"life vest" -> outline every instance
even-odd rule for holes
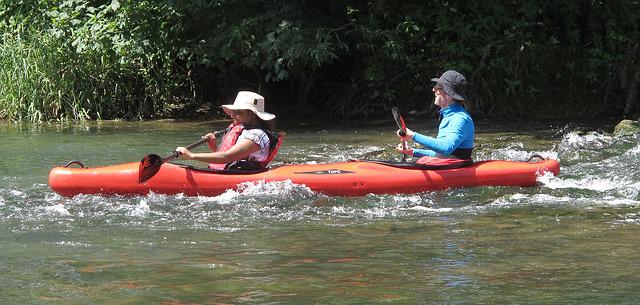
[[[228,169],[228,167],[236,163],[240,162],[244,164],[248,164],[255,165],[249,167],[261,168],[265,168],[275,157],[282,143],[282,136],[274,133],[268,130],[263,130],[269,138],[269,155],[264,161],[260,162],[251,161],[244,159],[227,164],[222,164],[210,163],[208,167],[211,169],[220,170]],[[227,151],[233,147],[241,134],[245,129],[242,124],[231,123],[227,129],[227,131],[223,137],[219,146],[218,146],[216,151],[221,152]],[[210,141],[209,145],[211,148],[212,144]]]
[[[461,159],[471,159],[473,148],[458,148],[450,154]]]
[[[264,160],[266,161],[259,162],[259,165],[263,168],[265,168],[275,157],[278,151],[282,144],[283,134],[274,134],[273,132],[264,130],[265,131],[269,137],[270,141],[270,153],[266,159]]]

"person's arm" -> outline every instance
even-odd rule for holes
[[[398,146],[396,149],[403,153],[415,157],[431,156],[435,156],[437,152],[427,149],[420,149],[416,148],[410,149],[405,149],[401,146]],[[420,144],[422,144],[415,140],[416,134],[418,138],[427,137],[417,133],[406,127],[406,131],[404,135],[401,135],[401,130],[397,130],[397,135],[401,141],[406,141],[411,140]]]
[[[415,133],[412,140],[430,149],[433,153],[424,154],[426,156],[435,156],[436,153],[447,155],[451,154],[454,150],[458,148],[463,141],[464,135],[465,120],[457,119],[448,120],[446,127],[440,130],[437,138],[435,138]],[[415,149],[414,151],[414,157],[415,155]]]
[[[415,157],[431,156],[432,157],[436,156],[436,152],[432,150],[426,149],[415,149],[414,147],[413,151],[412,156]]]
[[[259,150],[260,146],[252,141],[247,139],[240,139],[237,143],[228,150],[224,152],[198,153],[194,153],[183,147],[176,148],[176,151],[180,153],[179,158],[187,160],[193,160],[210,163],[225,164],[242,159]]]

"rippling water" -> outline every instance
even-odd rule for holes
[[[489,187],[450,190],[407,195],[371,195],[358,198],[328,197],[290,183],[250,183],[216,197],[185,197],[154,194],[142,197],[58,196],[47,187],[48,169],[77,158],[90,167],[138,160],[147,153],[168,154],[175,146],[191,143],[206,129],[219,129],[223,123],[102,123],[70,126],[2,126],[0,169],[0,304],[310,304],[408,304],[634,304],[638,302],[640,262],[640,193],[639,136],[615,137],[603,131],[559,123],[479,123],[475,159],[526,160],[533,152],[561,160],[560,176],[542,176],[539,188]],[[291,128],[275,164],[341,161],[353,158],[396,158],[393,122],[365,127],[321,128]],[[434,133],[432,121],[414,129]]]

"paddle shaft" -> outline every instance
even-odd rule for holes
[[[403,140],[402,143],[403,150],[406,150],[407,149],[407,145],[406,141]],[[406,153],[405,155],[403,151],[402,156],[402,162],[406,162]],[[403,132],[406,136],[406,131],[404,130],[402,130],[402,134]]]
[[[190,144],[189,145],[185,147],[190,150],[207,142],[208,140],[207,138],[203,138],[198,141]],[[162,159],[162,163],[166,163],[166,162],[178,157],[179,156],[179,152],[175,151],[173,153],[167,156]],[[214,136],[217,137],[227,132],[228,128],[226,129],[213,132]]]
[[[174,151],[173,153],[167,156],[162,159],[162,163],[165,163],[173,159],[178,157],[180,153],[178,151]],[[202,144],[208,141],[208,139],[204,138],[185,147],[190,150]]]
[[[138,182],[141,183],[146,181],[155,175],[159,171],[161,166],[165,163],[179,156],[179,152],[175,151],[173,153],[163,158],[155,154],[149,154],[144,156],[139,165]],[[191,149],[196,147],[208,141],[208,138],[203,138],[198,141],[193,143],[186,146],[187,149]],[[230,129],[229,128],[214,132],[215,137],[225,133]]]
[[[394,107],[393,109],[392,107],[392,113],[397,124],[401,131],[400,131],[399,135],[401,136],[405,136],[406,134],[406,126],[403,119],[399,113],[398,109]],[[406,151],[407,145],[406,141],[402,141],[402,145],[404,151],[405,149]],[[402,162],[406,162],[406,156],[403,152],[402,155]]]

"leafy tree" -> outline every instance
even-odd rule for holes
[[[562,117],[635,116],[639,114],[640,57],[639,34],[640,3],[633,0],[617,1],[615,5],[605,2],[527,0],[514,2],[476,1],[324,0],[279,1],[271,0],[221,0],[199,1],[151,0],[7,0],[0,3],[0,30],[4,53],[0,53],[0,80],[6,89],[0,96],[0,117],[41,119],[70,118],[147,118],[165,116],[221,115],[218,105],[230,101],[238,90],[256,90],[268,97],[270,109],[281,116],[386,117],[390,107],[398,105],[407,110],[417,110],[417,115],[431,115],[437,110],[432,104],[431,79],[449,69],[457,69],[470,79],[469,111],[476,117],[506,118],[519,117]],[[16,70],[24,61],[28,63],[21,72]]]

